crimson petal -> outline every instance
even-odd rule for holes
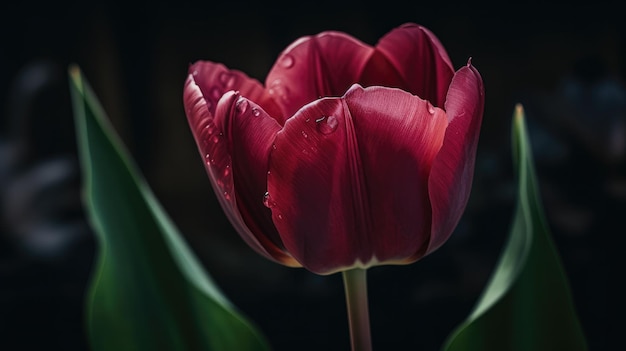
[[[416,259],[415,255],[428,241],[430,218],[427,181],[430,164],[441,146],[447,122],[444,112],[425,101],[401,90],[378,87],[364,89],[356,84],[341,98],[324,98],[306,106],[286,122],[284,129],[276,135],[276,148],[270,156],[270,175],[268,179],[268,190],[271,197],[272,215],[287,250],[307,269],[320,274],[327,274],[355,266],[366,267],[380,263],[401,263]]]
[[[270,259],[289,266],[299,266],[290,255],[284,252],[282,243],[271,221],[269,210],[263,206],[263,195],[265,187],[267,168],[267,161],[274,136],[281,126],[257,105],[242,98],[235,92],[228,92],[219,101],[214,111],[215,119],[208,108],[208,104],[191,73],[185,83],[184,94],[184,101],[189,122],[200,153],[205,161],[205,166],[215,193],[223,209],[233,226],[247,243],[257,252]]]
[[[373,51],[373,48],[344,33],[329,31],[313,36],[302,37],[283,51],[269,73],[266,80],[266,87],[277,103],[282,109],[282,114],[287,117],[291,116],[303,106],[321,97],[342,96],[351,85],[356,82]]]
[[[360,81],[366,85],[380,85],[400,88],[431,102],[436,106],[442,107],[446,96],[447,90],[454,73],[454,68],[445,49],[439,40],[431,31],[419,25],[408,23],[393,30],[381,38],[376,46],[376,52],[372,57],[371,61],[364,70]]]
[[[461,217],[469,198],[473,177],[476,152],[484,106],[484,94],[482,78],[479,73],[469,62],[465,67],[458,70],[453,78],[446,98],[445,107],[449,122],[442,147],[434,162],[429,181],[429,191],[433,213],[432,236],[427,252],[431,252],[439,247],[448,239]]]

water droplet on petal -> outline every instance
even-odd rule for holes
[[[283,101],[288,101],[288,97],[289,91],[282,83],[280,79],[277,79],[271,83],[269,90],[269,95],[274,95],[280,97]]]
[[[277,148],[275,144],[272,144],[272,149],[274,150],[278,149]]]
[[[223,176],[226,177],[228,177],[230,174],[230,165],[227,165],[223,172]]]
[[[268,207],[269,209],[269,193],[267,192],[266,191],[263,198],[263,202],[264,206]]]
[[[255,108],[252,109],[252,111],[253,115],[258,117],[258,115],[259,117],[261,113],[259,109],[255,107]]]
[[[216,100],[219,100],[222,95],[221,89],[217,88],[218,87],[214,87],[211,89],[211,93],[212,97]]]
[[[265,192],[263,199],[263,203],[266,207],[270,208],[272,207],[272,203],[271,198],[269,194],[269,192]]]
[[[226,191],[225,190],[223,194],[224,196],[224,197],[226,200],[230,200],[230,194]]]
[[[294,65],[295,61],[293,57],[289,54],[286,54],[282,56],[279,62],[280,65],[285,68],[290,68]]]
[[[219,76],[219,80],[223,86],[229,89],[233,86],[235,85],[235,77],[232,73],[228,72],[221,72]]]
[[[242,114],[243,114],[247,111],[249,104],[247,100],[243,98],[239,98],[239,99],[236,104],[236,107],[239,113]]]
[[[278,214],[277,218],[278,216],[278,219],[282,220],[283,218],[282,214]]]
[[[326,135],[332,133],[336,130],[338,126],[338,122],[335,116],[327,116],[329,117],[324,116],[316,120],[317,126],[317,130],[321,133]]]
[[[303,130],[302,129],[301,133],[304,138],[308,138],[308,134]]]
[[[199,74],[198,70],[194,70],[193,72],[193,76],[197,76]]]
[[[208,122],[200,132],[200,138],[205,145],[211,138],[215,133],[217,131],[217,127],[216,126],[213,122]]]
[[[428,107],[428,112],[433,115],[434,115],[436,111],[434,106],[428,102],[427,101]]]

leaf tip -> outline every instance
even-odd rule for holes
[[[81,88],[82,86],[81,82],[82,82],[81,76],[82,76],[80,68],[77,64],[70,64],[68,70],[69,75],[74,84],[78,87]]]
[[[524,119],[524,109],[522,104],[521,103],[517,103],[515,106],[515,109],[514,116],[517,122],[519,122]]]

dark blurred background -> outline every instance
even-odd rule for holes
[[[408,21],[426,25],[441,39],[457,69],[470,57],[485,81],[486,104],[472,196],[466,212],[452,239],[438,251],[414,265],[375,267],[369,273],[373,339],[376,350],[438,350],[449,333],[468,315],[493,269],[510,226],[515,202],[515,182],[512,170],[510,124],[515,103],[524,103],[547,217],[572,288],[574,302],[592,350],[614,350],[624,326],[622,277],[626,180],[625,164],[626,146],[626,30],[618,5],[598,1],[563,5],[545,3],[407,2],[386,1],[373,3],[328,1],[271,3],[174,1],[137,2],[121,1],[82,2],[65,0],[56,2],[4,2],[0,7],[0,350],[88,350],[83,327],[83,300],[96,246],[79,201],[80,180],[66,70],[70,63],[78,63],[156,194],[218,284],[238,307],[260,327],[276,350],[349,350],[348,330],[341,275],[320,277],[301,269],[290,269],[271,263],[252,252],[231,228],[214,197],[186,121],[182,104],[182,89],[188,65],[201,58],[221,62],[263,81],[278,53],[298,37],[330,29],[344,31],[372,45],[389,30]]]

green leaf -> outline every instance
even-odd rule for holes
[[[497,267],[489,283],[470,316],[450,335],[443,350],[448,351],[530,350],[534,351],[551,350],[567,350],[572,351],[587,350],[586,341],[573,305],[568,283],[557,252],[551,238],[542,209],[529,143],[526,131],[522,106],[518,105],[514,114],[513,129],[513,140],[514,160],[518,177],[518,199],[516,212],[508,240]]]
[[[84,183],[85,205],[98,238],[99,252],[88,296],[87,317],[88,335],[93,351],[192,350],[269,350],[265,340],[242,316],[219,290],[200,264],[164,211],[153,194],[107,119],[103,110],[78,68],[73,66],[69,69],[72,95]]]

